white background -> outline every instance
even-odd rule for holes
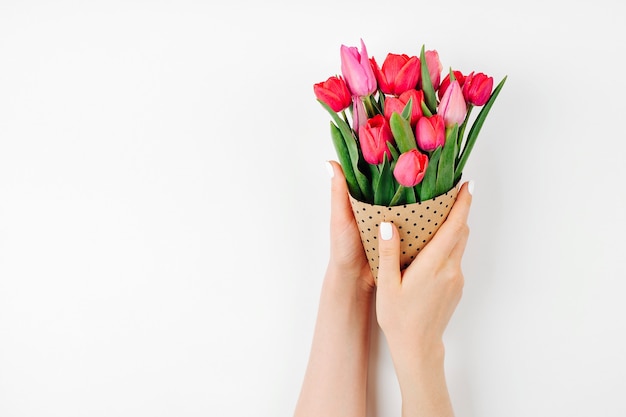
[[[509,78],[488,118],[464,174],[477,182],[470,220],[471,234],[464,262],[466,291],[446,334],[448,382],[457,416],[479,417],[556,416],[625,416],[626,306],[624,151],[624,8],[618,0],[554,1],[342,2],[327,0],[304,4],[269,2],[134,1],[0,2],[0,417],[82,416],[291,416],[307,361],[328,246],[329,182],[323,161],[335,157],[328,130],[329,116],[315,100],[311,86],[340,71],[339,46],[366,42],[371,55],[382,61],[387,52],[418,54],[422,44],[438,50],[444,66]],[[374,325],[368,416],[399,416],[399,393],[386,346]]]

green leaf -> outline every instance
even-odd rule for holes
[[[399,186],[395,193],[392,197],[388,204],[388,206],[394,206],[402,204],[404,202],[405,194],[405,187],[401,185],[399,185]]]
[[[433,87],[425,56],[425,47],[426,46],[422,45],[420,56],[421,69],[422,91],[423,89],[426,104],[431,114],[435,114],[437,109],[437,100],[434,88]]]
[[[456,156],[456,150],[458,130],[458,126],[456,123],[453,128],[446,129],[446,140],[439,160],[435,190],[435,196],[443,194],[450,190],[453,186],[454,182],[454,168]]]
[[[470,130],[463,150],[459,159],[455,172],[455,182],[459,180],[462,174],[463,169],[475,144],[476,140],[484,122],[491,108],[502,88],[508,76],[505,76],[493,91],[489,99],[479,113]]]
[[[394,137],[400,153],[406,152],[412,149],[417,149],[415,138],[411,127],[409,121],[404,118],[399,114],[394,112],[390,118],[390,125],[392,133]]]
[[[405,189],[405,198],[406,204],[411,204],[416,202],[416,196],[413,187],[404,187]]]
[[[356,199],[361,200],[363,197],[361,190],[355,176],[351,161],[350,156],[343,137],[338,127],[332,122],[330,122],[331,132],[331,137],[343,171],[350,194]]]
[[[430,117],[433,115],[428,107],[423,100],[421,103],[422,112],[424,116]]]
[[[414,193],[414,194],[416,201],[419,200],[421,201],[420,198],[422,186],[422,182],[420,182],[420,183],[413,187]]]
[[[405,119],[410,122],[410,120],[412,109],[412,98],[410,98],[403,110],[401,116]]]
[[[393,176],[392,172],[390,168],[390,163],[385,153],[382,164],[378,166],[380,166],[380,175],[377,182],[374,193],[374,204],[379,205],[388,205],[393,196]]]
[[[359,168],[359,163],[361,156],[353,130],[345,120],[344,120],[326,104],[320,100],[317,101],[326,109],[333,119],[336,125],[343,136],[344,142],[349,154],[352,167],[355,177],[360,189],[363,200],[360,201],[371,202],[372,200],[372,191],[370,183],[368,179]]]
[[[399,157],[399,153],[395,146],[390,142],[387,142],[388,149],[390,150],[391,156],[392,161],[397,161],[397,160]]]
[[[437,174],[438,163],[442,152],[442,147],[440,146],[432,152],[429,161],[424,177],[421,183],[420,196],[420,201],[424,201],[429,199],[435,196],[435,190]]]

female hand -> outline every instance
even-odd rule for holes
[[[352,210],[345,178],[340,164],[334,161],[329,161],[328,166],[331,177],[331,210],[330,233],[330,255],[328,269],[331,275],[339,277],[345,283],[356,284],[359,291],[371,294],[376,286],[367,261],[360,238],[360,234]]]
[[[380,258],[376,307],[378,322],[387,340],[402,392],[404,416],[413,415],[453,415],[445,380],[443,365],[444,354],[443,334],[462,294],[464,279],[461,268],[461,262],[469,233],[467,220],[472,198],[470,193],[473,183],[466,183],[461,188],[456,201],[448,217],[432,239],[420,253],[408,268],[401,273],[399,259],[400,246],[398,231],[392,223],[382,223],[380,229],[379,254]]]

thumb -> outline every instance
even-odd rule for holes
[[[381,222],[379,229],[379,265],[377,285],[382,288],[399,285],[401,281],[400,262],[400,243],[398,231],[395,225],[390,222]]]

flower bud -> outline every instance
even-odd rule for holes
[[[428,156],[419,152],[417,149],[412,149],[400,155],[393,172],[395,178],[399,184],[405,187],[413,187],[421,182],[425,174],[428,164]]]
[[[393,143],[394,139],[389,124],[383,115],[378,114],[368,120],[364,125],[359,128],[359,140],[363,156],[368,163],[376,165],[382,163],[386,153],[388,161],[392,156],[388,148],[387,142]]]
[[[418,120],[415,131],[417,144],[420,149],[427,152],[432,151],[441,146],[444,146],[445,142],[445,127],[443,117],[437,114],[430,117],[422,117]]]
[[[378,82],[379,87],[383,93],[398,96],[404,92],[416,88],[420,74],[420,61],[416,56],[410,57],[405,54],[395,54],[389,53],[382,65],[382,69],[380,69],[374,58],[370,59],[374,73]]]
[[[465,82],[463,86],[463,94],[467,102],[477,106],[482,106],[487,102],[491,94],[493,86],[493,78],[488,76],[483,73],[479,73],[475,74],[472,72],[465,78]]]
[[[342,45],[340,50],[342,75],[345,79],[351,94],[362,97],[367,96],[375,92],[377,88],[377,82],[370,63],[365,45],[361,39],[361,52],[355,47],[349,47]]]
[[[344,80],[341,76],[332,76],[326,80],[326,81],[314,84],[314,93],[317,98],[318,99],[329,106],[334,112],[339,112],[349,107],[352,101],[351,95]]]
[[[446,127],[452,126],[455,124],[461,125],[465,118],[467,113],[467,107],[459,82],[456,80],[451,82],[449,86],[446,90],[440,102],[438,111],[443,117]]]

